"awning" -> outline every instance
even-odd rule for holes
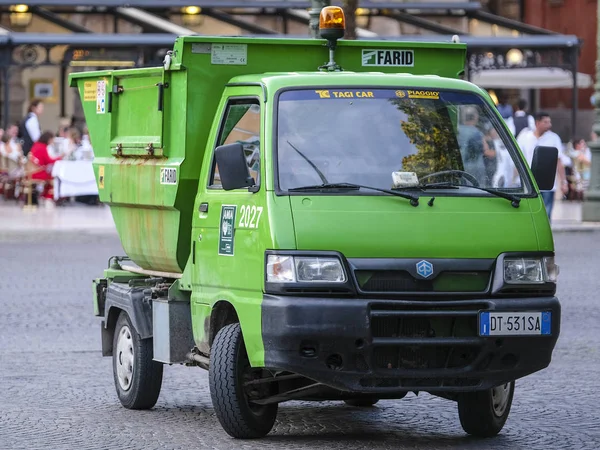
[[[470,81],[481,87],[488,88],[522,88],[526,89],[563,88],[573,88],[573,80],[571,72],[560,68],[522,68],[520,69],[508,69],[484,70],[476,73],[472,73]],[[577,86],[580,88],[588,88],[593,86],[593,80],[590,75],[582,73],[577,73]]]

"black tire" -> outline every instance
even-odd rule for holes
[[[357,398],[353,399],[348,399],[344,400],[345,403],[350,406],[357,407],[370,407],[376,404],[379,400],[378,398]]]
[[[126,312],[122,311],[117,321],[113,338],[113,376],[118,397],[121,403],[125,408],[139,410],[152,408],[157,402],[161,390],[163,371],[163,364],[153,361],[153,339],[141,339],[137,331],[133,326]],[[123,333],[121,347],[119,347],[119,338]],[[120,379],[119,370],[123,371]],[[127,352],[132,351],[132,356]]]
[[[511,408],[515,385],[514,381],[501,386],[483,391],[461,394],[458,400],[458,409],[461,426],[466,433],[479,437],[492,437],[497,435],[502,429],[508,417]]]
[[[260,438],[268,434],[274,426],[279,404],[259,405],[250,402],[243,386],[245,372],[249,370],[250,366],[246,352],[240,325],[236,323],[225,326],[218,332],[212,345],[209,370],[209,383],[212,402],[216,415],[224,430],[231,436],[235,438],[246,439]]]

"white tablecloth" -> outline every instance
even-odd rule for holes
[[[98,190],[91,160],[89,161],[61,161],[56,162],[53,167],[52,174],[54,181],[54,199],[57,200],[60,198],[83,195],[98,195]]]

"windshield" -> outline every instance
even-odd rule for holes
[[[477,95],[465,92],[411,89],[351,89],[297,90],[284,91],[279,98],[277,125],[277,161],[280,190],[286,190],[327,183],[354,183],[382,189],[396,189],[446,183],[500,190],[516,194],[526,194],[531,192],[529,185],[522,182],[523,167],[512,144],[503,141],[498,122],[487,104]]]

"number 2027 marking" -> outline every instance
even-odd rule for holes
[[[252,206],[246,205],[241,205],[241,217],[238,226],[240,228],[258,228],[261,216],[263,211],[263,207]]]

